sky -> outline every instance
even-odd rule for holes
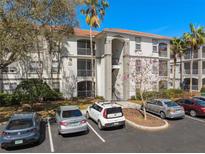
[[[106,15],[102,23],[100,28],[95,30],[100,31],[105,28],[117,28],[152,33],[161,35],[174,37],[178,37],[182,36],[184,32],[189,32],[189,24],[192,23],[198,26],[205,26],[205,0],[108,0],[110,7],[106,11]],[[78,12],[78,18],[80,22],[80,28],[85,29],[89,29],[85,22],[85,17]]]

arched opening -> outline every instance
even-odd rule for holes
[[[168,55],[168,51],[167,53],[168,47],[166,43],[159,43],[159,56],[162,57],[167,57]]]
[[[85,97],[91,97],[92,95],[92,82],[90,81],[81,81],[83,82],[78,82],[77,87],[77,96],[80,97],[84,98]]]
[[[185,78],[183,82],[183,89],[185,90],[189,90],[190,88],[190,78]],[[198,79],[192,78],[192,90],[198,90]]]
[[[77,54],[80,55],[91,55],[91,49],[90,40],[84,39],[80,39],[82,40],[77,40]],[[95,43],[93,40],[93,55],[95,55]]]
[[[162,81],[159,81],[159,90],[168,89],[168,81],[164,80],[160,80]]]

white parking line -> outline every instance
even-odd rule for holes
[[[53,139],[52,138],[51,129],[50,125],[49,118],[47,118],[48,122],[47,121],[48,125],[48,131],[49,135],[50,145],[51,152],[54,152]]]
[[[187,118],[200,122],[204,123],[205,125],[205,121],[197,118],[191,117],[186,115]]]
[[[106,142],[95,130],[91,125],[87,122],[88,125],[95,134],[99,137],[101,141],[105,143]]]

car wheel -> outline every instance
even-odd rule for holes
[[[166,116],[164,112],[160,112],[160,116],[163,120],[164,118],[165,120]]]
[[[89,119],[90,119],[90,116],[88,112],[86,112],[86,118]]]
[[[192,110],[191,109],[190,114],[192,117],[196,117],[197,114],[196,111]]]
[[[98,127],[101,131],[103,128],[103,127],[100,121],[98,121]]]

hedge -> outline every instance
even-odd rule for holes
[[[177,98],[182,97],[183,93],[183,90],[177,89],[170,89],[166,90],[161,90],[158,92],[159,91],[154,91],[144,92],[143,97],[147,100],[155,99],[166,98],[166,99]],[[136,97],[135,99],[140,100],[141,100],[141,98],[139,92],[136,93]],[[132,98],[133,99],[134,99],[134,95]]]

